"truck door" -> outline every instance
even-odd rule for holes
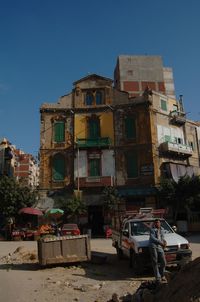
[[[122,244],[122,248],[124,255],[129,256],[130,243],[129,239],[130,233],[130,224],[131,223],[127,222],[123,225],[122,232],[122,238],[121,240]]]

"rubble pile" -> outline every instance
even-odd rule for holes
[[[199,257],[187,264],[177,273],[174,276],[169,282],[167,286],[160,290],[155,296],[154,302],[162,301],[163,302],[167,302],[171,301],[176,302],[195,302],[200,301],[200,257]]]
[[[27,262],[33,263],[37,262],[37,254],[35,250],[31,251],[27,249],[23,246],[19,246],[12,254],[10,252],[9,254],[5,256],[0,259],[0,262],[3,262],[9,264],[15,264]]]
[[[157,285],[155,281],[143,282],[132,297],[131,302],[161,302],[159,301],[166,302],[200,302],[200,256],[193,261],[187,264],[179,271],[175,273],[169,273],[167,279],[169,283],[165,282]]]

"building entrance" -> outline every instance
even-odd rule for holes
[[[88,211],[88,222],[92,232],[93,237],[94,236],[102,236],[104,232],[103,231],[104,220],[103,215],[103,207],[101,206],[89,206]]]

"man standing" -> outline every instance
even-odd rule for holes
[[[165,254],[164,253],[164,249],[166,245],[166,242],[164,238],[164,231],[162,227],[161,228],[161,223],[159,219],[156,219],[153,226],[150,231],[150,235],[149,244],[150,251],[152,263],[154,274],[155,277],[157,282],[159,283],[163,280],[165,280],[164,276],[166,264]]]

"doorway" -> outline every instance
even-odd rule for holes
[[[88,222],[92,232],[92,236],[103,236],[104,232],[103,231],[104,220],[103,213],[103,207],[101,206],[89,206],[88,211]]]

